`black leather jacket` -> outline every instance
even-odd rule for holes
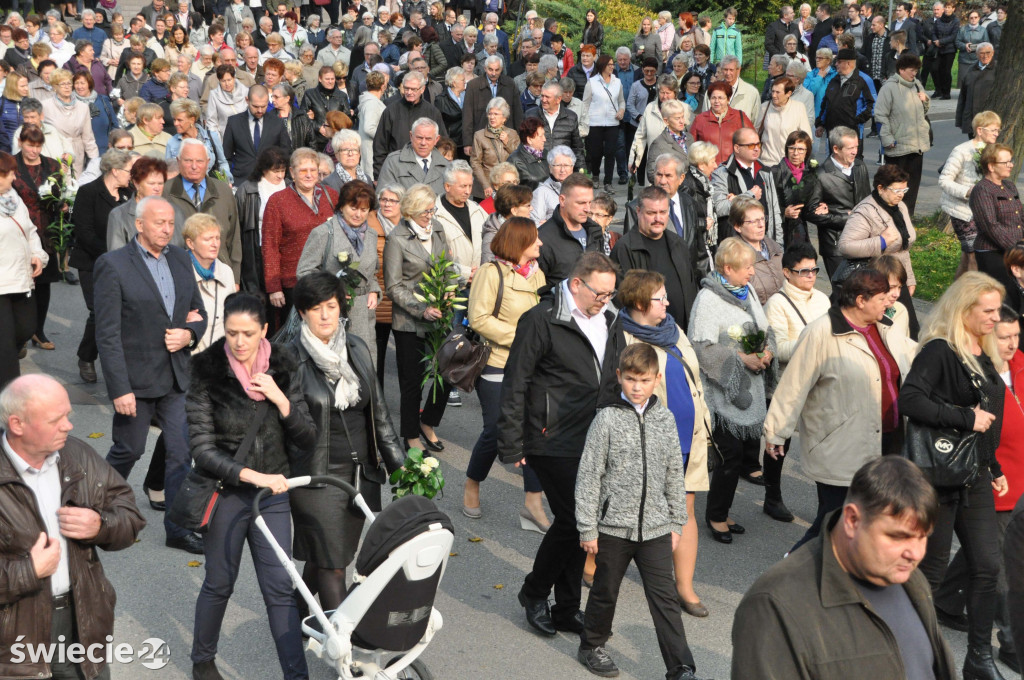
[[[311,148],[316,148],[316,138],[318,135],[314,121],[309,119],[305,112],[293,108],[288,124],[290,137],[292,142],[292,148],[296,149],[304,147]]]
[[[807,233],[806,222],[810,216],[821,202],[821,189],[817,174],[810,167],[806,166],[800,183],[796,183],[790,170],[784,161],[768,169],[775,181],[780,211],[782,213],[784,240],[788,247],[794,235],[805,237]],[[798,218],[790,218],[785,216],[785,211],[788,206],[799,204],[804,205]]]
[[[315,88],[307,89],[303,95],[300,108],[303,112],[313,110],[315,118],[313,122],[317,130],[324,123],[326,112],[340,110],[348,115],[348,103],[346,94],[337,88],[327,91],[319,84]]]
[[[367,432],[373,444],[368,450],[358,451],[364,479],[381,484],[385,482],[388,475],[403,464],[405,457],[401,443],[392,423],[388,407],[378,383],[367,346],[363,340],[349,333],[346,338],[349,361],[364,383],[370,386],[371,395],[365,411]],[[312,455],[306,458],[295,474],[323,475],[327,473],[330,447],[331,413],[334,402],[334,391],[298,337],[291,345],[300,359],[296,375],[313,421],[317,424],[318,435]]]
[[[823,215],[808,214],[805,218],[819,227],[819,248],[822,255],[839,255],[838,241],[845,226],[850,212],[857,204],[871,193],[871,185],[866,166],[862,159],[856,159],[853,168],[852,177],[846,177],[829,157],[822,162],[817,171],[818,180],[821,192],[821,200],[828,206],[829,212]]]
[[[247,180],[238,186],[235,196],[241,234],[242,256],[240,279],[239,283],[241,290],[261,296],[265,293],[263,260],[259,234],[259,214],[261,201],[258,190],[258,183],[254,180]]]
[[[446,87],[441,94],[434,99],[433,104],[440,112],[445,125],[447,129],[449,138],[454,140],[458,143],[462,138],[463,114],[463,110],[456,101],[452,99]]]
[[[508,157],[507,162],[511,163],[518,171],[520,184],[535,191],[539,184],[547,179],[549,175],[549,169],[546,161],[536,157],[527,151],[524,144],[520,144]]]

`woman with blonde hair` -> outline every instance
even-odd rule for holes
[[[995,366],[1001,362],[995,333],[1005,289],[997,280],[980,272],[966,272],[949,287],[936,304],[923,329],[920,351],[900,389],[898,408],[909,424],[928,430],[952,430],[963,436],[976,431],[976,474],[957,486],[935,484],[940,504],[938,514],[920,570],[927,578],[934,594],[941,584],[948,564],[953,532],[957,535],[969,565],[970,577],[967,598],[968,628],[968,649],[963,668],[964,678],[994,680],[1002,677],[996,668],[992,654],[991,639],[993,622],[1000,603],[996,587],[1000,561],[998,531],[993,492],[1002,497],[1009,489],[995,454],[1000,438],[1001,421],[996,414],[1002,414],[1005,386]],[[912,439],[908,438],[908,456],[916,451]]]
[[[220,226],[216,218],[206,213],[196,213],[185,220],[182,235],[193,266],[196,281],[208,318],[207,330],[197,341],[195,351],[200,352],[225,334],[223,314],[225,298],[235,291],[235,281],[231,267],[217,261],[221,245],[221,233]]]
[[[12,72],[6,77],[3,94],[0,98],[0,151],[10,153],[12,149],[12,142],[14,133],[22,124],[22,118],[20,102],[23,98],[28,96],[28,78],[21,74]]]
[[[100,153],[95,138],[92,126],[92,118],[89,107],[86,103],[75,99],[71,73],[63,69],[57,69],[51,74],[50,83],[55,95],[43,102],[45,121],[51,125],[62,135],[71,142],[73,156],[73,166],[76,173],[80,175],[84,169],[86,159],[99,157]]]

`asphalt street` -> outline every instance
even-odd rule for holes
[[[453,518],[456,536],[453,551],[436,602],[446,624],[422,657],[437,678],[561,679],[590,677],[575,659],[578,640],[567,634],[542,639],[528,628],[516,595],[540,541],[540,534],[520,530],[517,514],[523,498],[520,475],[497,464],[481,490],[483,519],[470,520],[461,514],[461,486],[470,451],[481,428],[480,408],[475,395],[463,395],[463,407],[450,409],[438,430],[447,447],[439,456],[449,488],[437,504]],[[792,525],[775,522],[761,512],[762,489],[741,481],[731,515],[748,529],[729,546],[713,542],[702,524],[705,494],[698,494],[695,521],[702,523],[695,588],[712,614],[704,620],[683,616],[700,677],[721,679],[729,677],[732,615],[746,589],[802,535],[817,507],[813,483],[801,474],[798,455],[785,466],[783,486],[786,503],[798,518]],[[149,524],[133,548],[100,556],[118,595],[115,642],[138,646],[150,637],[167,641],[170,662],[159,671],[145,668],[138,662],[113,667],[115,680],[171,679],[189,678],[194,602],[203,578],[202,559],[163,546],[162,517],[144,502],[141,486],[149,458],[148,452],[129,479]],[[45,371],[66,384],[74,407],[75,433],[104,455],[111,444],[109,433],[113,411],[102,382],[84,385],[78,376],[75,352],[86,316],[80,288],[57,283],[46,331],[58,349],[49,353],[30,347],[22,372]],[[250,558],[243,556],[243,566],[223,624],[218,663],[225,677],[248,679],[281,677]],[[627,679],[654,679],[665,675],[637,571],[631,568],[623,585],[609,649]],[[935,168],[963,138],[948,122],[936,122],[937,145],[927,156],[922,201],[937,201]],[[393,347],[389,353],[385,391],[392,408],[397,410],[398,396]],[[961,661],[966,649],[966,634],[944,631]],[[308,657],[312,679],[334,678],[319,660]],[[868,141],[869,159],[877,140]]]

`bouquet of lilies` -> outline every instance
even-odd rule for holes
[[[71,222],[71,216],[78,189],[78,184],[74,176],[74,170],[70,163],[61,162],[58,171],[52,174],[38,189],[41,201],[56,214],[56,218],[46,228],[54,248],[59,257],[59,262],[63,263],[65,255],[70,248],[73,236],[73,226]]]
[[[438,353],[451,330],[456,310],[464,310],[467,298],[455,296],[459,286],[459,273],[457,265],[444,254],[437,256],[431,256],[431,267],[423,274],[422,281],[418,284],[419,292],[414,294],[415,299],[441,311],[441,317],[431,322],[427,333],[423,360],[428,366],[421,385],[432,384],[432,399],[443,382],[438,363]]]

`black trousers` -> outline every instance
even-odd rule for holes
[[[741,469],[744,461],[757,456],[760,448],[760,438],[745,440],[739,439],[718,425],[713,434],[714,440],[720,451],[724,460],[713,472],[707,499],[706,514],[707,519],[713,522],[726,522],[734,497]]]
[[[923,169],[923,154],[912,153],[898,156],[885,155],[885,162],[900,167],[909,174],[908,191],[903,198],[911,217],[915,214],[916,201],[918,196]]]
[[[947,97],[951,95],[952,83],[952,79],[951,70],[957,54],[953,52],[948,54],[940,54],[937,59],[932,72],[932,77],[936,87],[936,93],[940,96]]]
[[[20,362],[18,355],[21,348],[32,336],[36,323],[36,312],[35,301],[31,295],[11,293],[0,295],[0,389],[20,375]]]
[[[581,649],[587,650],[605,646],[611,632],[620,586],[630,562],[634,562],[640,574],[662,657],[667,670],[666,679],[674,680],[686,666],[695,670],[695,663],[686,639],[675,582],[670,533],[641,543],[600,533],[596,558],[596,570],[586,609],[584,632],[581,637]]]
[[[547,599],[554,589],[555,604],[551,609],[552,618],[565,620],[575,615],[579,608],[581,600],[581,582],[586,555],[580,546],[575,516],[575,490],[579,458],[567,457],[532,456],[528,455],[526,459],[527,465],[532,466],[546,495],[554,518],[538,549],[531,572],[527,575],[521,592],[526,597],[533,599]]]
[[[904,305],[908,312],[909,334],[911,338],[916,341],[920,331],[920,322],[917,316],[912,297],[907,286],[902,286],[898,300]]]
[[[379,384],[383,389],[384,379],[384,367],[388,344],[388,339],[392,332],[392,324],[377,321],[375,326],[377,353],[376,369]]]
[[[1004,254],[1000,251],[977,251],[976,249],[975,254],[978,270],[991,276],[1004,285],[1008,291],[1015,290],[1017,285],[1004,262]]]
[[[801,539],[790,549],[790,554],[801,546],[819,535],[826,516],[843,506],[849,487],[830,485],[816,482],[818,505],[816,516],[812,524]]]
[[[1010,623],[1016,650],[1024,650],[1024,513],[1019,513],[1015,516],[1012,516],[1004,534],[1004,563],[1007,586],[1007,600],[1006,607],[1010,617]],[[1021,507],[1021,501],[1016,507]]]
[[[627,165],[629,151],[633,143],[637,129],[638,127],[624,121],[619,126],[620,131],[617,143],[616,156],[616,166],[618,174],[621,179],[627,179],[629,174]]]
[[[421,413],[420,408],[423,392],[422,380],[424,375],[424,364],[422,360],[426,340],[417,336],[415,332],[401,331],[394,331],[396,348],[397,370],[401,395],[400,402],[400,436],[409,440],[414,440],[420,437],[420,423],[433,427],[439,426],[444,413],[451,386],[447,383],[435,386],[427,385],[427,398]]]
[[[95,362],[98,357],[98,350],[95,335],[95,319],[93,302],[94,288],[94,272],[90,270],[79,269],[80,284],[84,300],[89,313],[77,353],[79,360],[86,362]]]
[[[765,484],[765,499],[782,501],[781,488],[781,480],[783,467],[786,456],[780,456],[776,459],[765,453],[763,460],[763,472]],[[787,439],[784,444],[784,451],[787,456],[791,445],[791,439]]]
[[[963,613],[967,604],[967,595],[970,585],[970,569],[964,549],[961,547],[948,566],[943,582],[935,592],[934,601],[937,608],[954,615]],[[1010,625],[1010,619],[1007,598],[1007,583],[1005,570],[1000,562],[1000,570],[997,582],[997,591],[1000,604],[996,614],[995,624],[997,629],[997,637],[1002,651],[1015,651]],[[998,550],[1002,555],[1004,544],[1005,532],[1011,517],[1012,511],[996,512],[998,532]]]
[[[619,134],[619,126],[595,126],[591,127],[586,143],[587,165],[595,184],[599,184],[601,166],[603,159],[605,183],[612,183],[614,178],[614,169],[617,143]]]
[[[994,507],[990,473],[986,470],[972,486],[959,493],[940,493],[940,508],[933,531],[928,540],[927,552],[920,565],[920,570],[928,579],[934,595],[940,590],[948,566],[953,534],[959,539],[967,561],[970,575],[967,592],[968,642],[970,648],[988,647],[991,642],[991,632],[999,607],[999,596],[997,590],[1000,558],[999,549],[999,530]]]
[[[37,282],[32,296],[35,298],[36,314],[35,335],[42,339],[45,337],[44,327],[50,305],[51,293],[51,286],[50,282],[42,283]]]
[[[54,601],[51,622],[51,644],[64,644],[66,650],[69,645],[80,642],[76,622],[75,611],[73,603],[73,597],[69,591],[68,596]],[[51,679],[56,680],[84,680],[85,676],[77,664],[66,661],[61,662],[55,654],[54,660],[51,664]],[[110,671],[109,664],[104,666],[96,676],[94,680],[110,680]],[[93,657],[97,656],[97,651],[92,651]]]
[[[476,380],[476,391],[481,404],[483,427],[479,437],[472,450],[466,473],[467,477],[479,483],[486,479],[498,454],[498,422],[500,414],[502,380],[487,380],[482,376]],[[525,492],[540,492],[542,488],[535,472],[530,464],[521,468],[523,475]],[[496,376],[501,377],[501,369],[486,368],[484,375]]]

